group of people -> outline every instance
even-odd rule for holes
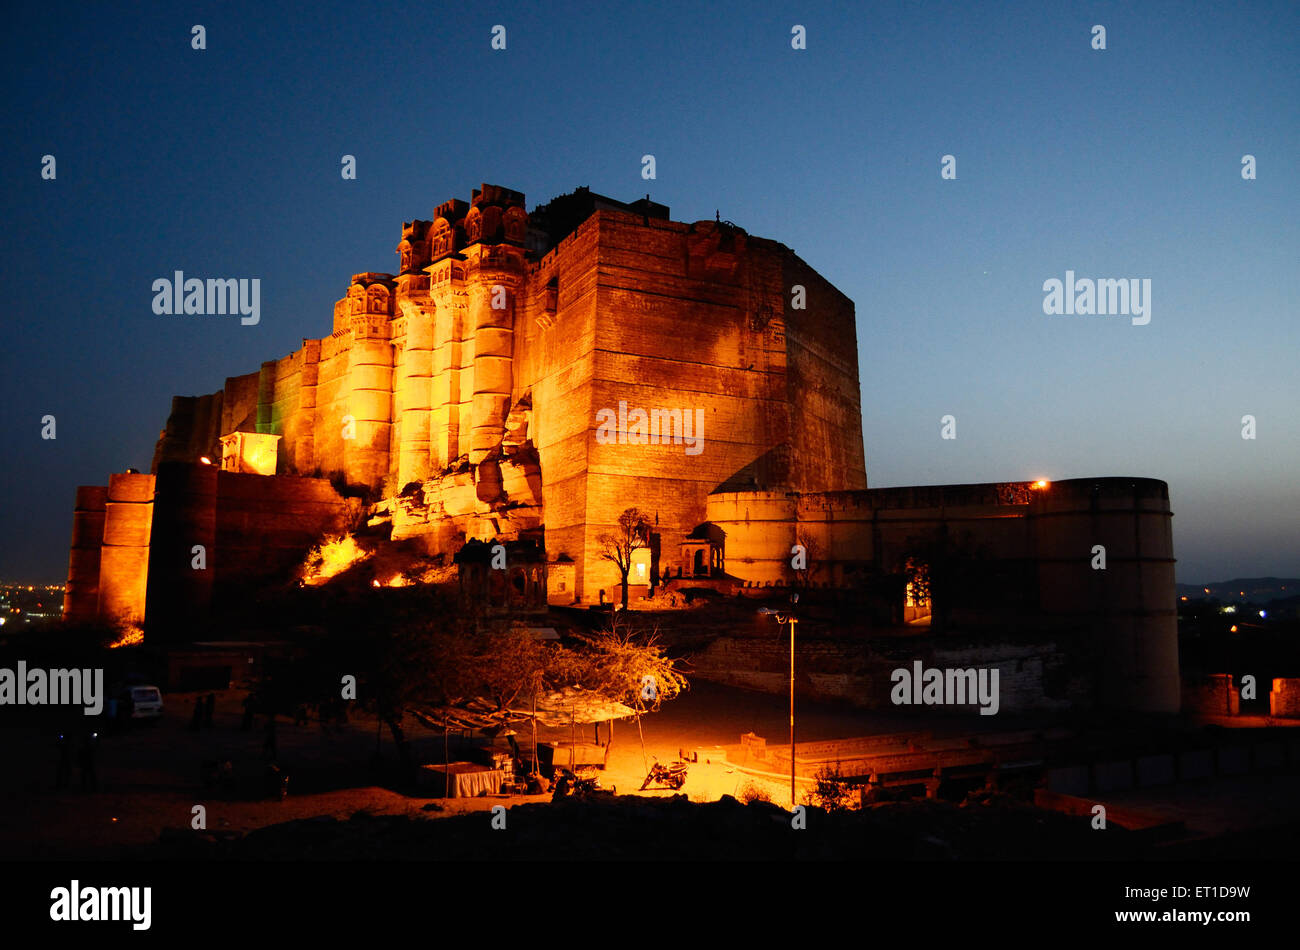
[[[80,744],[75,748],[77,761],[80,768],[81,788],[88,791],[97,791],[98,787],[96,766],[95,762],[99,738],[97,732],[88,732],[83,735]],[[74,738],[67,732],[62,732],[57,737],[56,743],[59,751],[59,760],[56,778],[56,789],[66,789],[71,787],[74,752]]]
[[[216,702],[215,694],[211,693],[204,697],[196,697],[193,713],[189,727],[190,731],[198,731],[203,728],[212,728]]]

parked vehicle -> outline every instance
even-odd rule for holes
[[[616,789],[607,791],[601,787],[598,777],[590,774],[576,775],[566,769],[558,770],[558,777],[555,784],[552,796],[553,802],[570,795],[576,798],[584,798],[616,795]]]
[[[656,761],[653,765],[642,785],[640,790],[645,790],[652,785],[660,788],[665,787],[677,790],[684,786],[687,775],[687,764],[679,760],[666,767]]]
[[[163,700],[161,692],[156,686],[144,684],[125,685],[114,691],[114,697],[117,701],[117,716],[123,719],[160,719],[163,713]]]
[[[266,796],[283,801],[287,798],[289,786],[289,776],[282,771],[275,763],[267,764],[264,774],[264,788]]]
[[[228,788],[234,786],[234,777],[233,762],[229,760],[206,760],[201,763],[200,772],[202,782],[204,786],[210,788],[221,787]]]

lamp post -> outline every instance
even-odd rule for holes
[[[790,658],[789,703],[790,767],[791,809],[793,811],[797,803],[796,795],[795,728],[794,698],[795,678],[794,662],[795,658],[795,624],[798,622],[792,611],[788,616],[770,608],[764,607],[759,610],[760,614],[775,616],[779,625],[790,624]],[[790,596],[792,605],[797,604],[799,594],[795,593]]]

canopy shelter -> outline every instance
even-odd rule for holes
[[[623,703],[609,699],[598,692],[577,687],[567,687],[563,689],[536,694],[536,709],[518,703],[502,710],[481,697],[453,705],[423,708],[412,711],[418,721],[432,729],[467,732],[481,730],[493,735],[499,735],[522,723],[533,721],[549,727],[606,722],[615,719],[627,719],[636,715],[636,710]]]
[[[538,693],[527,707],[517,703],[508,708],[500,708],[485,699],[477,698],[452,705],[412,709],[413,716],[423,725],[443,733],[445,740],[450,732],[466,733],[479,732],[487,735],[513,737],[522,723],[529,723],[532,728],[532,770],[539,769],[536,724],[552,727],[570,726],[576,730],[571,742],[546,744],[547,754],[558,760],[558,753],[568,753],[572,769],[584,753],[590,758],[597,750],[577,741],[576,726],[635,717],[638,711],[623,703],[612,700],[596,691],[575,687]],[[599,752],[599,763],[603,765],[608,749],[606,744]],[[450,765],[449,756],[445,748],[444,759]],[[519,751],[511,738],[511,747]]]

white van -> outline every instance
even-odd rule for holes
[[[137,719],[148,719],[161,718],[163,711],[163,699],[159,689],[151,685],[132,685],[123,688],[118,698],[119,703],[118,714],[124,718]]]

